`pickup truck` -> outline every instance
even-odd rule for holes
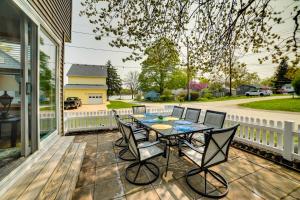
[[[82,105],[82,102],[80,98],[76,97],[68,97],[64,102],[64,108],[65,110],[69,109],[74,108],[76,109]]]
[[[271,90],[266,90],[255,89],[251,90],[245,93],[246,96],[269,96],[273,94]]]

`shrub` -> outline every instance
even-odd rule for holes
[[[294,88],[295,93],[298,95],[300,95],[300,74],[298,74],[293,81],[292,84]]]
[[[142,95],[140,94],[136,94],[135,96],[135,100],[140,101],[142,100]]]
[[[174,96],[172,95],[161,95],[160,98],[161,101],[169,101],[174,100]]]
[[[202,96],[203,98],[207,98],[208,99],[213,98],[213,96],[210,90],[208,89],[203,89],[202,92]]]
[[[199,97],[199,93],[197,92],[192,91],[190,94],[191,100],[194,101],[198,99]]]

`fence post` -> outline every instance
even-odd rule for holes
[[[112,130],[113,130],[113,114],[111,110],[108,111],[109,121],[109,129]]]
[[[285,121],[284,123],[283,138],[284,136],[283,149],[283,158],[289,161],[292,161],[292,159],[293,145],[293,140],[294,122],[292,121]]]

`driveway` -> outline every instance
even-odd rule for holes
[[[205,110],[209,109],[213,110],[226,112],[229,114],[233,114],[241,116],[246,116],[255,118],[266,119],[277,121],[283,121],[287,120],[294,121],[297,123],[295,124],[300,124],[300,112],[293,112],[264,110],[252,109],[238,106],[238,104],[251,102],[255,101],[286,98],[292,98],[289,96],[270,96],[272,97],[267,97],[243,99],[223,101],[209,102],[197,102],[183,103],[182,106],[187,107],[191,107],[200,108]],[[155,107],[162,107],[169,104],[146,103],[144,103],[148,106]],[[171,103],[168,105],[176,105],[175,103],[171,104]]]
[[[64,112],[89,112],[94,111],[107,110],[106,105],[107,104],[100,104],[98,105],[83,105],[80,107],[76,109],[65,110]]]

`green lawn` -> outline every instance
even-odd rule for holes
[[[278,99],[268,100],[258,101],[247,103],[239,104],[240,106],[257,109],[272,110],[288,111],[295,112],[300,112],[300,98],[291,98],[289,99]]]
[[[138,104],[129,103],[121,101],[110,101],[110,102],[107,106],[108,109],[116,109],[131,108],[132,106],[136,106]]]
[[[205,98],[199,98],[198,100],[192,101],[183,101],[186,102],[207,102],[222,101],[233,100],[244,99],[259,98],[263,98],[260,96],[248,96],[242,95],[240,96],[227,96],[221,97]],[[137,101],[139,102],[143,102],[143,103],[147,102],[156,103],[178,103],[178,101],[168,101],[164,102],[158,101],[160,102],[143,101]],[[283,96],[285,95],[279,94],[274,94],[271,96]],[[265,97],[271,97],[269,96],[262,96]]]

